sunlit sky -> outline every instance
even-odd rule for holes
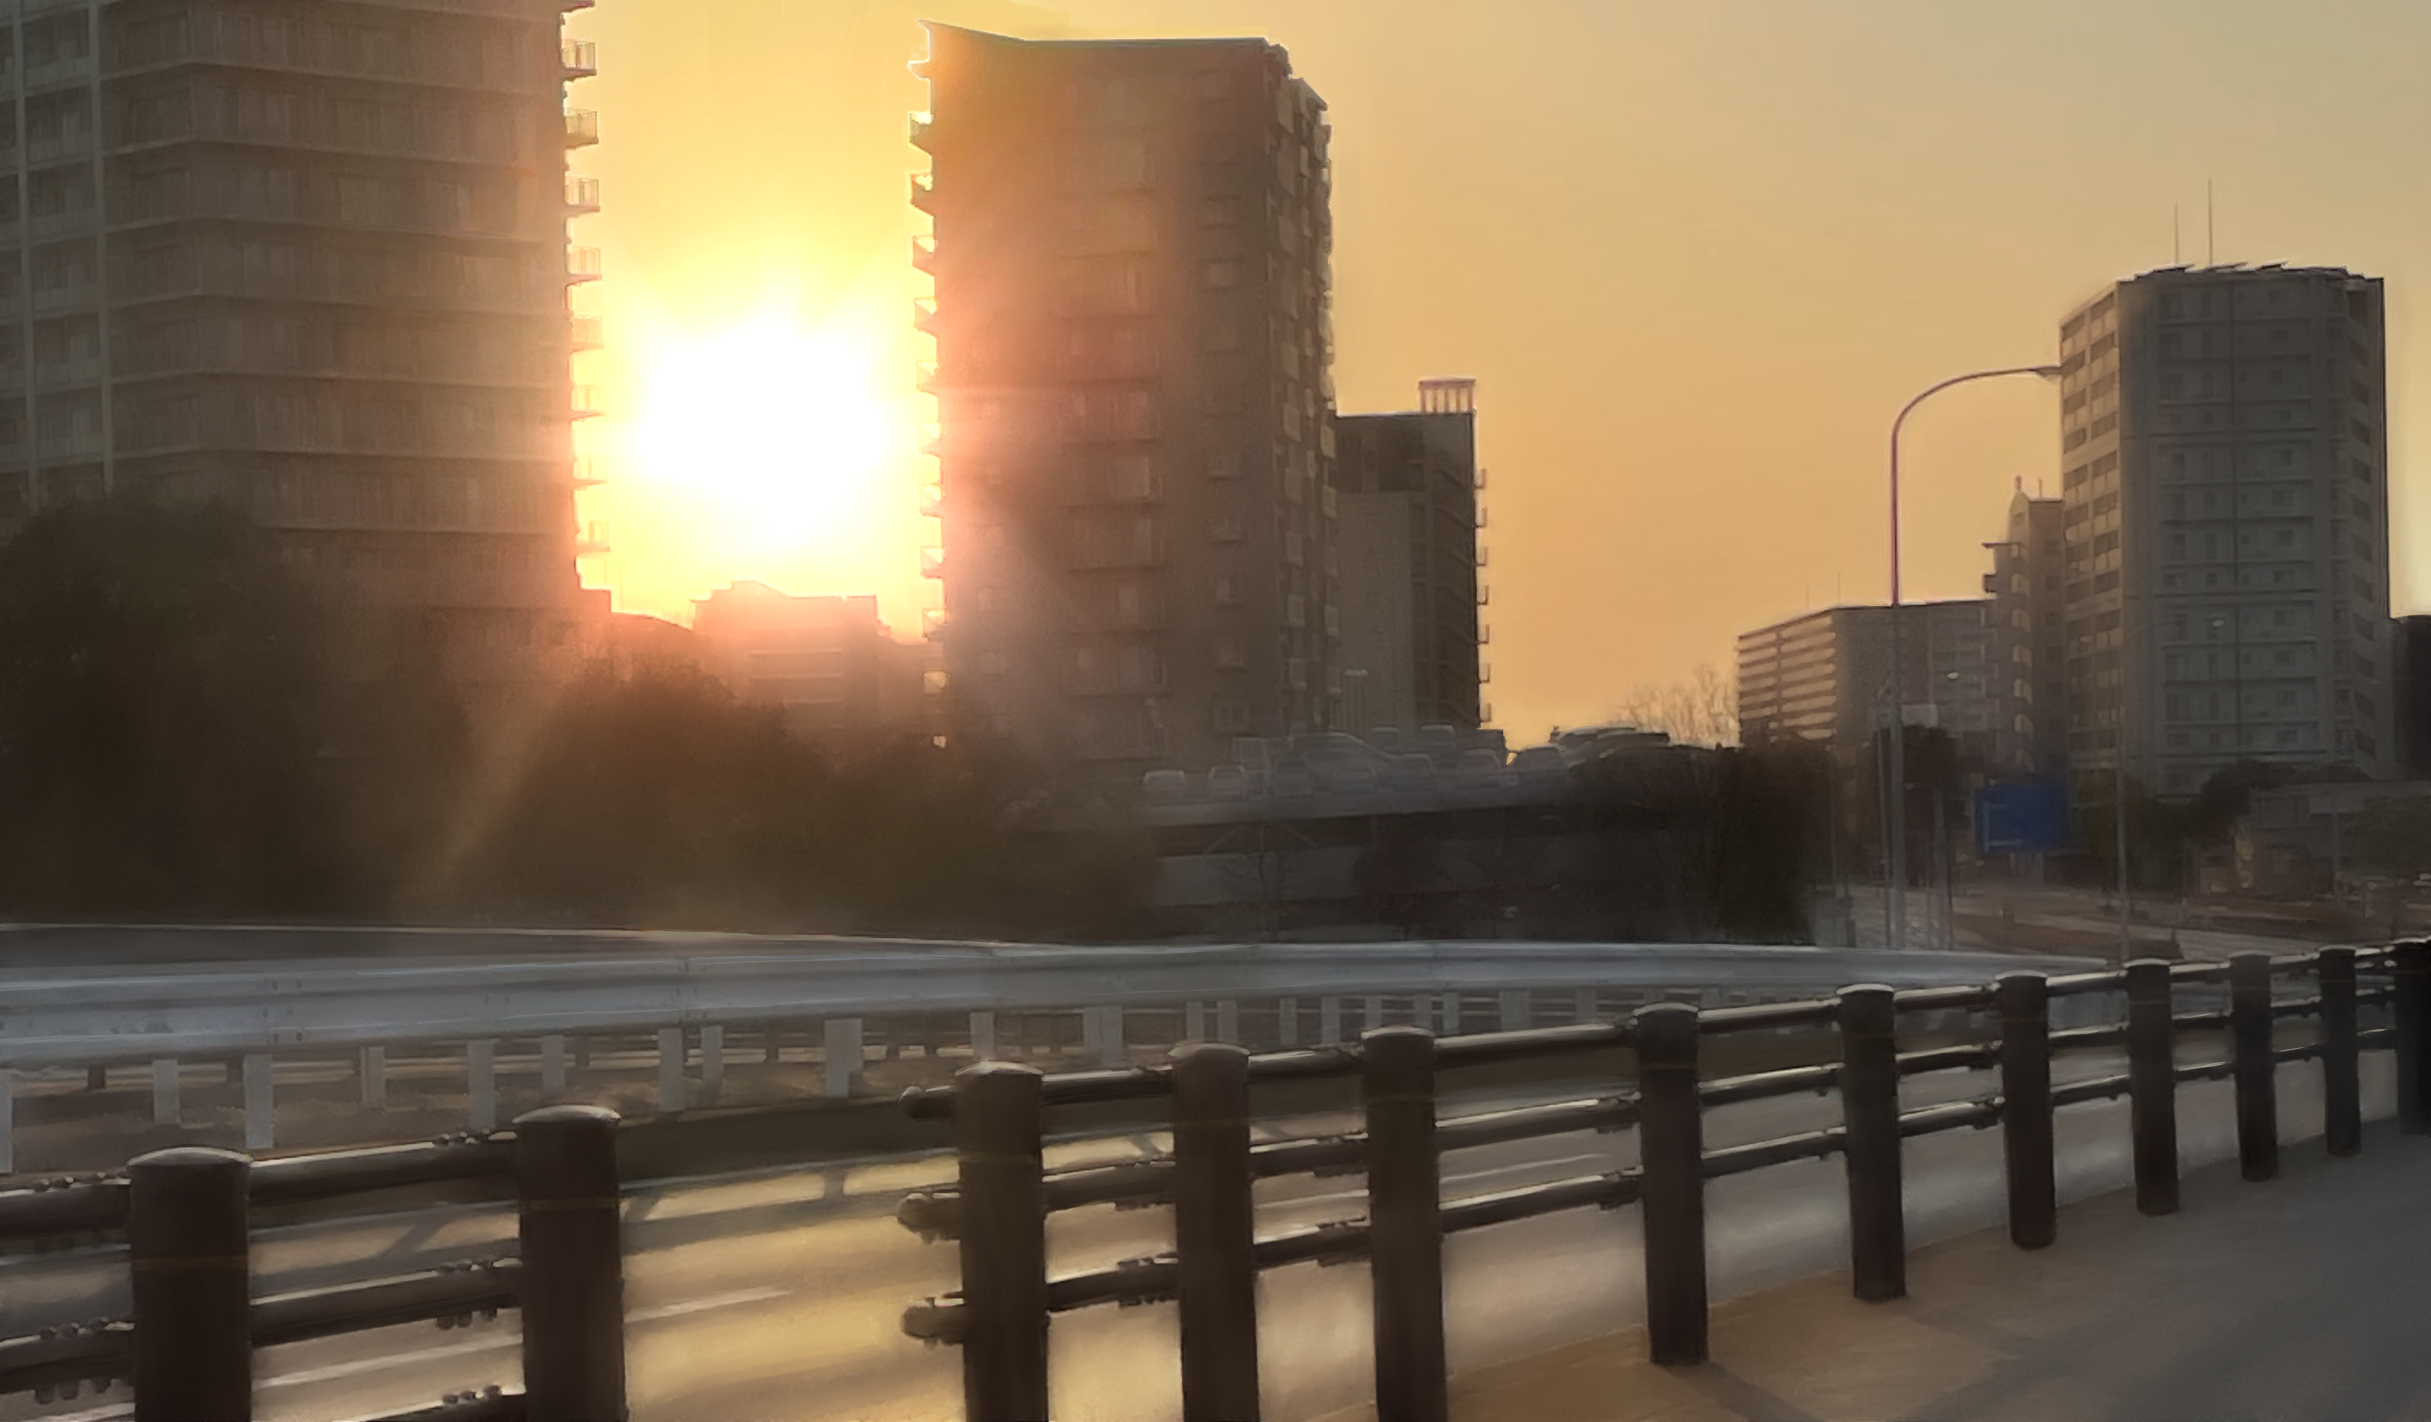
[[[1442,0],[1086,0],[1046,9],[985,0],[607,0],[569,25],[600,43],[602,76],[575,86],[574,104],[601,110],[603,139],[574,165],[603,179],[605,212],[577,222],[575,242],[604,249],[608,278],[577,297],[607,321],[608,350],[581,358],[612,412],[580,435],[607,483],[584,494],[584,516],[608,520],[615,550],[584,565],[623,609],[683,617],[690,600],[738,576],[808,592],[874,592],[897,630],[912,633],[935,588],[919,576],[919,420],[910,303],[928,284],[910,265],[906,176],[926,162],[905,140],[923,17],[1032,37],[1264,35],[1331,104],[1335,161],[1337,382],[1344,411],[1407,408],[1422,377],[1477,376],[1481,461],[1490,469],[1493,711],[1516,737],[1601,718],[1634,687],[1729,663],[1735,633],[1808,607],[1884,596],[1886,423],[1913,390],[1955,371],[2050,358],[2059,316],[2103,282],[2172,261],[2173,204],[2187,260],[2204,260],[2209,181],[2219,260],[2344,265],[2389,279],[2395,589],[2400,612],[2431,602],[2431,546],[2411,532],[2426,504],[2415,474],[2418,418],[2431,410],[2414,278],[2431,270],[2431,195],[2419,158],[2431,121],[2431,7],[2406,0],[2046,0],[2030,6],[1927,0],[1511,0],[1493,7]],[[2057,490],[2056,395],[2026,379],[1953,391],[1909,425],[1908,595],[1973,595],[2014,480]]]

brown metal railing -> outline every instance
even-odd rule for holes
[[[1853,1291],[1864,1300],[1906,1293],[1902,1141],[1951,1129],[2002,1129],[2009,1236],[2023,1249],[2050,1245],[2057,1231],[2053,1112],[2063,1106],[2128,1095],[2137,1206],[2149,1215],[2178,1209],[2176,1087],[2191,1080],[2233,1079],[2239,1158],[2246,1179],[2269,1179],[2278,1169],[2275,1066],[2304,1059],[2322,1062],[2327,1151],[2352,1156],[2361,1144],[2359,1052],[2393,1046],[2398,1057],[2400,1129],[2431,1134],[2431,942],[2194,964],[2139,961],[2120,970],[2059,976],[2010,972],[1991,985],[1913,989],[1849,986],[1829,1000],[1708,1010],[1670,1002],[1640,1008],[1628,1021],[1440,1039],[1412,1025],[1372,1029],[1357,1047],[1255,1054],[1216,1044],[1185,1044],[1160,1066],[1046,1075],[1025,1065],[985,1062],[963,1071],[952,1086],[908,1090],[902,1103],[914,1116],[955,1122],[959,1184],[906,1197],[897,1218],[925,1237],[958,1241],[963,1287],[906,1309],[908,1335],[961,1346],[967,1418],[1011,1422],[1050,1415],[1047,1339],[1051,1315],[1104,1303],[1178,1302],[1184,1418],[1197,1422],[1258,1417],[1255,1274],[1294,1263],[1368,1260],[1373,1274],[1375,1387],[1379,1422],[1441,1422],[1447,1412],[1441,1256],[1444,1235],[1571,1209],[1640,1206],[1649,1353],[1657,1364],[1699,1364],[1708,1358],[1704,1182],[1798,1160],[1841,1155],[1847,1171]],[[1578,1131],[1638,1131],[1639,1166],[1446,1202],[1437,1165],[1444,1151]],[[1439,1118],[1437,1077],[1446,1067],[1612,1051],[1631,1049],[1636,1073],[1593,1099]],[[1172,1101],[1173,1151],[1150,1161],[1050,1171],[1042,1163],[1047,1113],[1071,1105],[1152,1099]],[[1049,1213],[1103,1203],[1173,1207],[1175,1250],[1051,1279],[1044,1237]],[[1328,1076],[1359,1081],[1364,1128],[1350,1134],[1250,1144],[1251,1085]],[[1251,1181],[1296,1173],[1366,1175],[1366,1215],[1259,1238],[1250,1203]],[[1731,1033],[1829,1027],[1838,1037],[1838,1060],[1707,1081],[1699,1074],[1700,1042]],[[1701,1117],[1710,1108],[1792,1094],[1839,1094],[1840,1124],[1749,1144],[1706,1150]],[[1995,1072],[1995,1086],[1972,1099],[1901,1110],[1899,1080],[1915,1073],[1959,1069]],[[1979,1014],[1991,1039],[1900,1051],[1899,1016],[1926,1012]],[[2052,1031],[2051,1000],[2085,993],[2124,998],[2123,1022]],[[2127,1071],[2054,1087],[2055,1054],[2124,1045]],[[2219,1030],[2229,1037],[2226,1057],[2180,1065],[2180,1039]],[[2317,1017],[2316,1041],[2278,1046],[2276,1022]],[[2310,977],[2314,996],[2278,999],[2275,978]],[[2391,1006],[2394,1026],[2362,1030],[2361,1008]],[[2359,990],[2359,974],[2389,975],[2390,985]]]
[[[465,1422],[579,1422],[625,1416],[622,1277],[614,1113],[590,1106],[557,1106],[526,1114],[509,1130],[416,1144],[254,1161],[233,1151],[188,1147],[153,1152],[131,1162],[125,1173],[0,1193],[0,1245],[124,1232],[134,1301],[131,1316],[46,1329],[34,1336],[0,1340],[0,1393],[30,1392],[43,1403],[131,1381],[135,1422],[251,1417],[254,1350],[420,1321],[450,1326],[508,1309],[521,1313],[523,1389],[462,1392],[407,1417]],[[511,1180],[519,1216],[517,1254],[356,1283],[256,1297],[251,1293],[251,1210],[424,1184]]]

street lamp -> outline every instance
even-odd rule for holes
[[[1986,369],[1947,378],[1923,390],[1902,407],[1891,426],[1889,472],[1890,510],[1890,646],[1892,702],[1889,735],[1890,808],[1888,834],[1887,943],[1892,950],[1904,948],[1906,871],[1904,749],[1904,665],[1902,655],[1902,593],[1899,500],[1900,480],[1899,457],[1901,431],[1908,416],[1929,397],[1952,386],[1997,377],[2029,374],[2057,382],[2063,371],[2059,364]]]

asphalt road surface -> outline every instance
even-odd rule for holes
[[[955,1287],[953,1247],[922,1243],[890,1218],[904,1190],[951,1177],[951,1160],[927,1158],[638,1190],[627,1200],[629,1368],[635,1422],[759,1418],[812,1422],[948,1422],[961,1416],[956,1352],[907,1340],[898,1329],[904,1303]],[[1472,1368],[1631,1325],[1642,1313],[1637,1212],[1586,1210],[1499,1226],[1447,1242],[1447,1306],[1454,1368]],[[419,1325],[267,1350],[256,1358],[258,1413],[267,1422],[365,1417],[429,1403],[453,1389],[517,1382],[517,1326],[511,1313],[461,1331]],[[1710,1257],[1716,1300],[1840,1267],[1846,1248],[1841,1166],[1834,1160],[1785,1165],[1716,1182],[1709,1188]],[[1261,1280],[1262,1368],[1270,1417],[1306,1419],[1369,1396],[1367,1269],[1355,1265],[1277,1270]],[[493,1210],[462,1208],[266,1231],[256,1242],[257,1294],[366,1277],[511,1250],[512,1219]],[[1173,1308],[1097,1308],[1058,1317],[1052,1335],[1056,1414],[1073,1422],[1153,1422],[1179,1416]],[[1915,1246],[1999,1222],[2003,1210],[1997,1130],[1918,1138],[1907,1145],[1909,1237]],[[94,1250],[9,1261],[0,1298],[0,1332],[124,1311],[123,1254]],[[1443,1167],[1447,1199],[1606,1171],[1634,1162],[1635,1135],[1574,1135],[1451,1154]],[[1095,1207],[1053,1217],[1050,1267],[1068,1273],[1171,1247],[1169,1212]],[[2123,1101],[2068,1108],[2060,1115],[2061,1198],[2075,1201],[2128,1182]],[[1360,1215],[1364,1205],[1358,1177],[1266,1181],[1259,1192],[1261,1233]],[[1706,1117],[1709,1148],[1782,1135],[1836,1120],[1837,1099],[1794,1097],[1719,1109]],[[2202,1083],[2180,1090],[2181,1153],[2190,1166],[2234,1151],[2227,1087]],[[102,1422],[129,1414],[124,1390],[36,1407],[24,1396],[0,1399],[0,1421]],[[2307,1064],[2281,1071],[2282,1135],[2291,1141],[2319,1132],[2319,1073]],[[1946,1073],[1907,1081],[1908,1105],[1964,1098],[1991,1088],[1989,1074]],[[1148,1134],[1057,1147],[1051,1163],[1133,1157],[1162,1143]],[[2366,1056],[2366,1112],[2390,1111],[2393,1075],[2385,1052]],[[1307,1117],[1275,1126],[1276,1135],[1349,1128],[1348,1119]],[[2060,1079],[2119,1070],[2115,1060],[2065,1062]]]

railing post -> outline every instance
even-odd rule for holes
[[[685,1048],[684,1029],[679,1025],[660,1028],[657,1033],[658,1070],[657,1109],[660,1113],[675,1113],[686,1109]]]
[[[1837,995],[1842,1058],[1839,1082],[1842,1109],[1854,1295],[1869,1302],[1896,1299],[1905,1295],[1905,1247],[1894,990],[1875,984],[1842,988]]]
[[[846,1099],[862,1085],[866,1054],[860,1017],[827,1019],[823,1026],[823,1094],[829,1098]]]
[[[361,1046],[358,1051],[359,1103],[364,1109],[384,1109],[386,1104],[386,1070],[385,1047],[377,1044]]]
[[[2394,1008],[2398,1086],[2398,1111],[2401,1134],[2431,1134],[2431,942],[2416,940],[2393,945],[2390,956],[2394,985]]]
[[[617,1115],[601,1107],[561,1104],[531,1112],[515,1119],[514,1167],[519,1198],[520,1303],[526,1422],[623,1422],[627,1415],[619,1183],[615,1154]]]
[[[134,1325],[130,1373],[136,1422],[245,1422],[252,1417],[252,1348],[250,1328],[248,1205],[250,1160],[217,1148],[180,1147],[146,1154],[130,1163],[127,1231]]]
[[[2278,1173],[2278,1153],[2273,1018],[2272,963],[2266,953],[2243,953],[2232,956],[2230,966],[2231,1030],[2239,1156],[2242,1177],[2251,1182],[2271,1179]]]
[[[15,1171],[14,1128],[14,1068],[0,1063],[0,1174]]]
[[[153,1125],[178,1126],[182,1121],[181,1082],[181,1066],[176,1058],[157,1058],[152,1061],[152,1091]]]
[[[1362,1032],[1375,1029],[1385,1025],[1385,998],[1379,995],[1368,995],[1362,1001]]]
[[[702,1096],[704,1104],[715,1105],[722,1090],[725,1061],[724,1027],[720,1024],[705,1024],[700,1029],[701,1075]]]
[[[2356,951],[2350,947],[2327,947],[2316,955],[2316,977],[2320,1000],[2320,1037],[2324,1095],[2325,1145],[2331,1156],[2352,1156],[2360,1151],[2361,1137]]]
[[[1502,990],[1498,1000],[1498,1030],[1507,1031],[1523,1030],[1531,1026],[1532,1000],[1528,990]]]
[[[479,1039],[466,1043],[466,1064],[468,1095],[468,1126],[472,1131],[485,1132],[495,1129],[497,1122],[497,1087],[494,1039]]]
[[[2175,1106],[2173,995],[2169,963],[2161,960],[2141,958],[2126,967],[2128,1060],[2130,1083],[2131,1129],[2137,1208],[2146,1215],[2170,1214],[2179,1208],[2178,1152]]]
[[[1575,1021],[1582,1024],[1596,1020],[1598,1011],[1597,991],[1591,987],[1574,990],[1573,1015]]]
[[[1373,1357],[1378,1422],[1444,1422],[1448,1415],[1448,1381],[1444,1326],[1439,1168],[1435,1139],[1435,1039],[1423,1026],[1379,1028],[1362,1036],[1363,1078],[1374,1336]]]
[[[2003,1132],[2010,1236],[2015,1247],[2034,1249],[2049,1246],[2056,1238],[2056,1199],[2048,998],[2045,976],[2034,972],[2003,973],[1994,984],[2000,1023],[2000,1060]]]
[[[250,1151],[273,1149],[275,1143],[274,1063],[271,1053],[247,1053],[242,1059],[242,1081],[245,1148]]]
[[[1318,1034],[1319,1045],[1330,1046],[1339,1044],[1342,1039],[1342,1026],[1341,999],[1332,995],[1320,998]]]
[[[567,1088],[567,1038],[561,1034],[544,1035],[540,1041],[542,1090],[547,1096],[563,1095]]]
[[[966,1328],[962,1347],[966,1422],[1046,1422],[1048,1411],[1048,1308],[1042,1168],[1043,1074],[1021,1063],[983,1062],[957,1073],[954,1104],[961,1210],[960,1257]]]
[[[1459,1035],[1463,1030],[1462,1021],[1462,995],[1456,991],[1449,991],[1442,994],[1440,1011],[1441,1031],[1440,1035],[1447,1036]]]
[[[1299,1043],[1299,1003],[1297,998],[1285,997],[1277,1000],[1276,1006],[1277,1020],[1276,1046],[1286,1048],[1296,1047]]]
[[[1642,1168],[1640,1199],[1650,1361],[1663,1366],[1702,1364],[1708,1357],[1708,1314],[1697,1010],[1680,1004],[1655,1004],[1637,1010],[1632,1019],[1638,1069],[1639,1137]]]
[[[1184,1422],[1258,1422],[1260,1407],[1247,1084],[1248,1053],[1237,1045],[1191,1044],[1174,1050],[1174,1171],[1172,1194],[1178,1262],[1178,1300]]]
[[[993,1011],[980,1010],[969,1013],[969,1034],[973,1061],[982,1061],[994,1059],[997,1050],[996,1033],[996,1017]]]

